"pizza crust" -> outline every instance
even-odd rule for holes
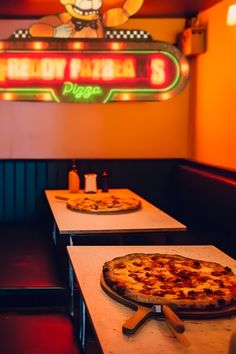
[[[198,309],[205,310],[222,308],[236,301],[236,277],[230,269],[217,263],[188,258],[178,255],[154,254],[133,253],[122,257],[118,257],[105,263],[103,267],[103,276],[107,285],[116,292],[123,297],[140,303],[149,304],[162,304],[172,305],[184,309]]]

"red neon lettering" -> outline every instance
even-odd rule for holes
[[[70,61],[70,80],[77,80],[80,78],[88,78],[98,80],[104,80],[125,79],[136,78],[136,73],[135,62],[130,58],[125,59],[115,58],[117,59],[111,58],[75,58]]]
[[[152,84],[155,85],[160,85],[164,83],[166,79],[165,68],[165,64],[164,60],[159,58],[156,58],[151,60],[151,72],[150,79]]]

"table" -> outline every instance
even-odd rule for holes
[[[190,346],[186,346],[174,337],[164,320],[152,319],[144,324],[135,335],[129,336],[122,334],[122,324],[132,315],[132,310],[110,298],[100,287],[100,278],[102,267],[105,261],[109,260],[115,257],[135,252],[157,252],[175,254],[180,254],[184,256],[218,262],[231,268],[236,273],[236,261],[231,258],[218,249],[213,246],[76,246],[72,247],[68,246],[67,250],[86,305],[87,310],[99,342],[104,354],[120,354],[124,353],[133,354],[206,354],[227,354],[230,336],[236,328],[236,317],[206,320],[185,320],[186,331],[184,335]]]
[[[103,195],[107,195],[111,194],[120,197],[131,197],[140,199],[142,203],[142,208],[134,212],[109,215],[100,215],[74,212],[67,209],[63,200],[56,199],[55,196],[62,196],[68,198],[75,198],[80,195],[84,195],[83,191],[73,194],[66,190],[46,190],[45,193],[53,215],[58,231],[60,235],[70,235],[70,242],[73,243],[73,237],[78,238],[80,236],[92,234],[93,235],[99,235],[119,233],[140,233],[145,232],[145,233],[165,231],[186,231],[186,226],[176,220],[153,205],[135,193],[128,189],[112,189],[107,193],[97,192]]]

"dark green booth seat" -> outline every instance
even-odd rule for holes
[[[35,225],[30,227],[21,225],[1,225],[0,235],[0,309],[15,306],[66,306],[67,302],[67,289],[58,262],[56,251],[49,236],[43,231]]]

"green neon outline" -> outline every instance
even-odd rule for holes
[[[150,89],[111,89],[106,97],[103,102],[103,103],[107,103],[111,101],[112,101],[112,96],[117,93],[132,93],[141,94],[145,94],[152,93],[150,94],[160,93],[156,90]]]
[[[181,76],[180,75],[180,66],[178,61],[174,55],[165,51],[156,51],[158,52],[150,51],[135,51],[132,53],[137,53],[137,52],[145,54],[150,53],[157,54],[155,53],[160,53],[164,54],[170,58],[174,63],[176,67],[177,70],[175,78],[171,85],[170,85],[164,89],[111,89],[108,94],[106,98],[104,99],[103,103],[106,103],[112,100],[112,96],[116,93],[126,93],[149,94],[159,94],[171,91],[177,84]]]
[[[40,93],[49,93],[55,102],[59,103],[61,102],[60,100],[55,93],[56,92],[52,89],[46,88],[38,88],[40,89],[32,88],[12,88],[4,89],[0,88],[0,92],[12,92],[17,94],[18,93],[23,94],[23,93],[27,95],[31,94]]]
[[[60,51],[60,53],[84,54],[90,53],[95,54],[101,54],[99,53],[106,54],[112,54],[110,55],[117,54],[152,54],[163,53],[169,55],[169,54],[174,57],[176,56],[172,53],[162,49],[141,50],[132,49],[120,50],[116,50],[110,49],[104,50],[94,49],[92,50],[85,50],[71,51],[67,50],[69,51],[63,50],[65,51]],[[46,51],[42,52],[45,53],[45,52]]]

